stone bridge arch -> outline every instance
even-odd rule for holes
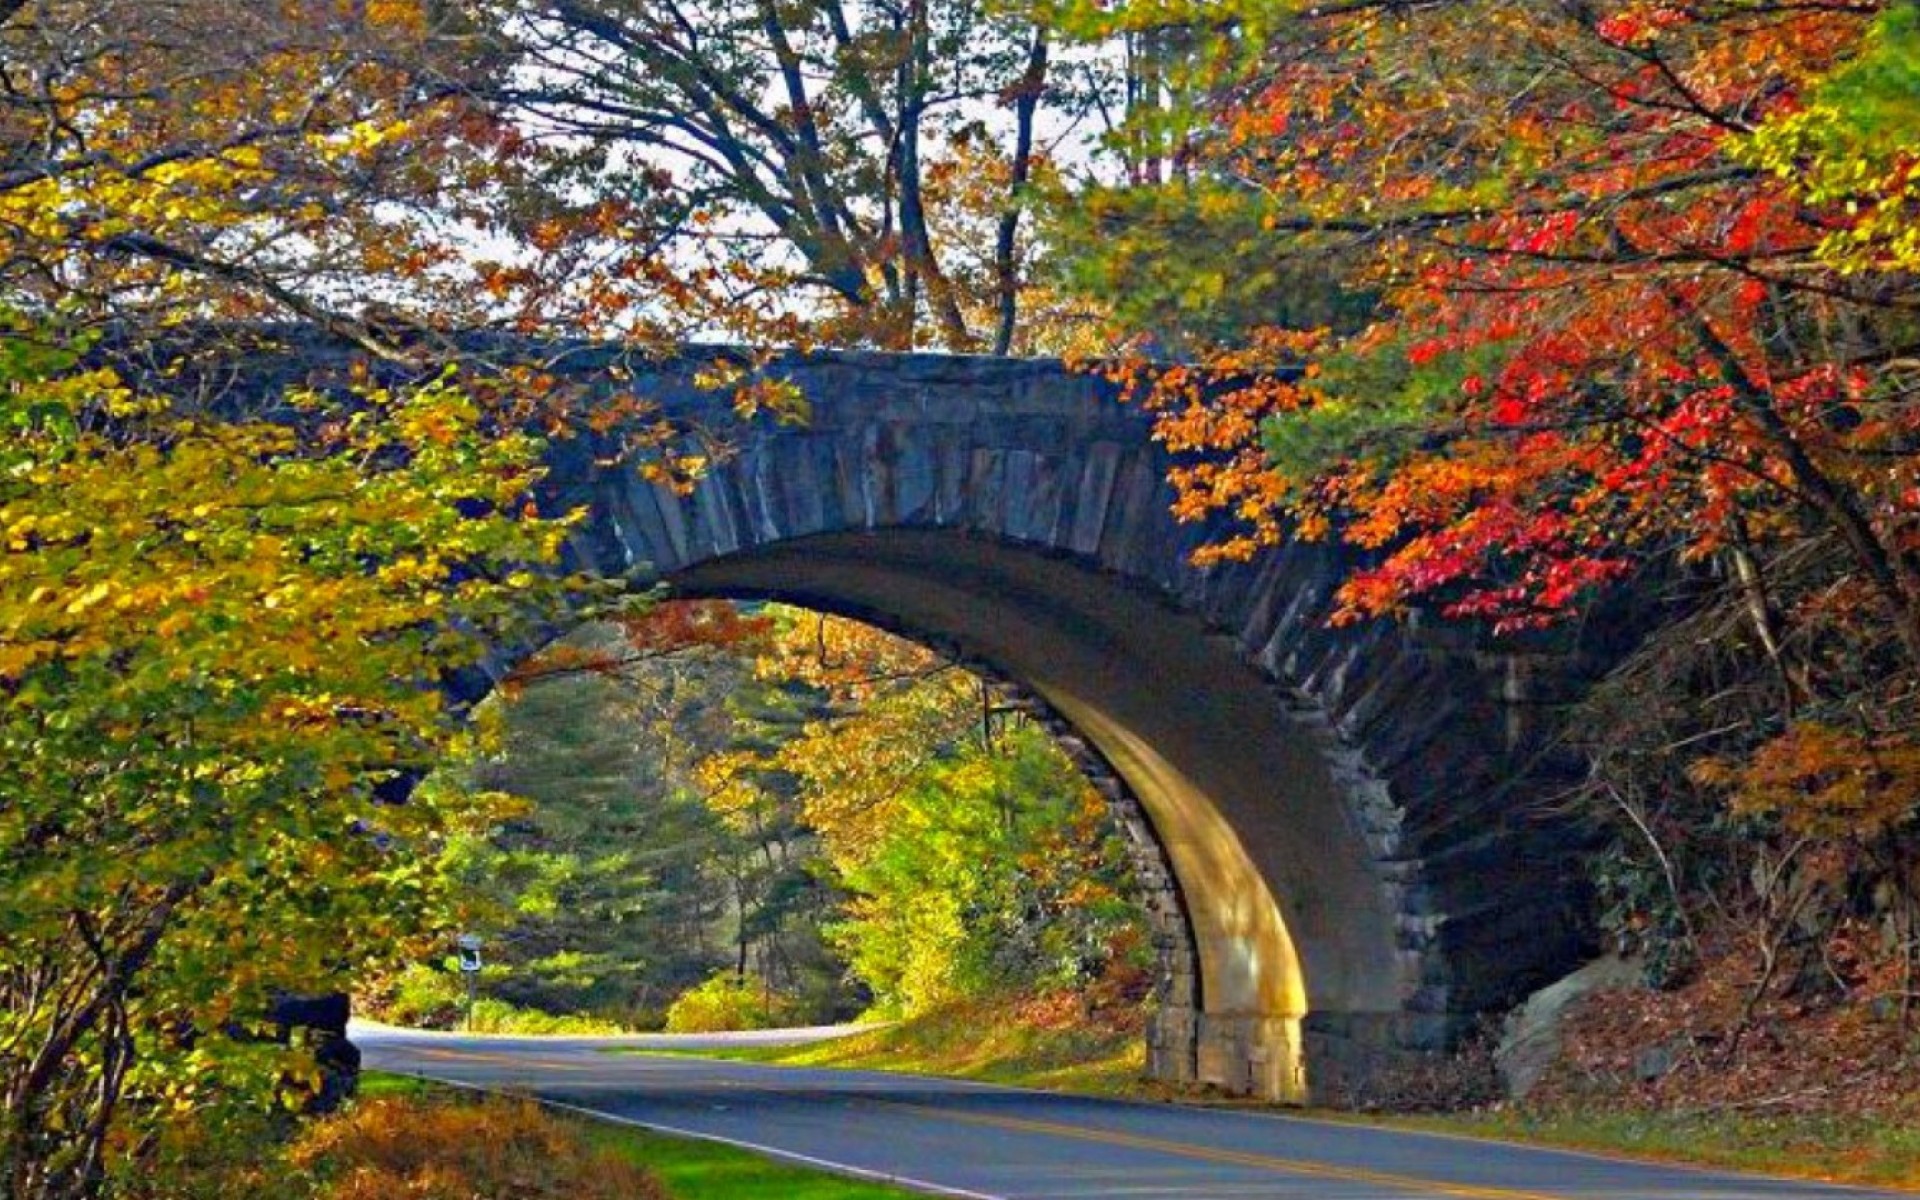
[[[1173,521],[1164,458],[1141,411],[1118,403],[1110,384],[1049,362],[843,352],[784,357],[765,369],[806,395],[812,418],[802,425],[759,424],[736,435],[731,453],[685,497],[644,479],[585,441],[561,445],[553,456],[552,499],[589,510],[573,552],[595,571],[663,581],[684,595],[776,598],[869,621],[952,649],[1038,696],[1116,799],[1144,815],[1147,878],[1164,862],[1161,1003],[1149,1040],[1154,1074],[1287,1100],[1342,1100],[1361,1093],[1402,1055],[1437,1050],[1577,957],[1583,947],[1568,835],[1538,816],[1542,771],[1523,769],[1564,662],[1457,639],[1451,647],[1389,622],[1333,630],[1325,620],[1345,563],[1329,547],[1286,546],[1245,565],[1197,570],[1188,557],[1206,531]],[[698,354],[684,361],[622,371],[677,416],[724,425],[724,400],[694,386]],[[609,368],[602,351],[582,348],[564,369],[584,381]]]
[[[812,408],[805,424],[736,423],[729,393],[700,385],[717,359],[741,361],[731,350],[690,348],[663,362],[610,346],[466,335],[447,348],[463,359],[531,361],[590,396],[618,391],[654,398],[688,427],[730,431],[731,451],[685,496],[647,480],[617,453],[618,430],[555,441],[542,504],[586,509],[570,550],[574,565],[639,584],[663,582],[685,595],[777,598],[862,619],[946,648],[1029,692],[1130,824],[1157,913],[1162,1001],[1150,1033],[1150,1069],[1159,1077],[1285,1100],[1337,1103],[1365,1095],[1404,1057],[1438,1050],[1579,958],[1585,947],[1574,837],[1539,811],[1557,785],[1548,746],[1556,704],[1578,680],[1567,656],[1385,622],[1332,629],[1325,618],[1348,561],[1328,546],[1286,545],[1245,564],[1201,570],[1189,558],[1208,531],[1172,519],[1165,458],[1142,411],[1119,403],[1109,383],[1046,361],[848,352],[785,355],[755,368],[796,387]],[[295,335],[292,349],[229,365],[228,386],[254,395],[284,384],[344,379],[355,353],[345,347]]]

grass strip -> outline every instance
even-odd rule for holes
[[[1368,1124],[1581,1150],[1624,1157],[1877,1187],[1920,1189],[1920,1127],[1849,1116],[1805,1113],[1673,1113],[1578,1110],[1547,1113],[1514,1111],[1364,1117]]]
[[[921,1197],[921,1193],[776,1162],[749,1151],[724,1144],[674,1136],[579,1118],[592,1145],[650,1169],[674,1195],[692,1200],[900,1200],[905,1197]]]
[[[1005,1013],[964,1005],[840,1038],[788,1046],[755,1045],[692,1051],[614,1050],[610,1053],[661,1053],[775,1065],[868,1070],[963,1079],[1087,1095],[1148,1097],[1159,1094],[1144,1081],[1145,1043],[1139,1032],[1044,1028],[1009,1020]]]

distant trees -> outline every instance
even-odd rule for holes
[[[778,995],[803,999],[820,1016],[844,1013],[853,1002],[820,944],[818,927],[835,898],[810,869],[814,842],[792,805],[775,796],[748,812],[708,794],[708,765],[714,757],[776,742],[802,721],[811,701],[753,677],[753,657],[766,643],[769,621],[740,617],[729,603],[663,604],[622,627],[604,623],[585,628],[534,659],[484,711],[501,732],[499,743],[452,774],[467,786],[507,791],[532,803],[527,811],[448,847],[448,868],[462,881],[498,968],[481,982],[486,996],[547,1013],[582,1013],[629,1024],[656,1025],[676,997],[717,971],[760,979]]]
[[[610,625],[589,628],[533,662],[492,708],[504,731],[497,750],[462,772],[471,785],[508,789],[538,806],[448,850],[503,970],[482,981],[486,995],[540,1010],[689,1028],[845,1017],[867,1009],[905,1015],[980,994],[1081,987],[1108,973],[1138,969],[1143,946],[1126,860],[1104,804],[1040,729],[969,674],[917,647],[859,624],[781,608],[743,621],[721,603],[663,603],[619,637]]]
[[[514,1004],[555,1012],[589,1012],[630,1021],[658,1011],[680,990],[704,978],[726,951],[715,939],[730,898],[710,872],[713,861],[726,852],[727,830],[686,786],[686,766],[673,751],[693,741],[698,714],[669,697],[643,693],[630,676],[617,680],[598,674],[560,675],[516,689],[487,719],[498,723],[501,739],[463,775],[472,785],[521,797],[529,807],[488,831],[477,831],[448,845],[449,869],[483,904],[475,919],[490,931],[487,959],[501,970],[485,981],[487,994]],[[670,688],[695,665],[657,661],[644,679]],[[686,731],[660,728],[676,716],[689,722]]]
[[[826,704],[805,725],[772,747],[713,761],[721,805],[749,804],[775,779],[791,790],[799,820],[818,839],[820,860],[813,868],[849,895],[826,932],[883,1013],[912,1016],[961,997],[1086,986],[1107,972],[1139,967],[1141,917],[1125,852],[1104,802],[1040,728],[983,680],[917,647],[856,623],[810,614],[791,615],[761,674],[804,681],[819,689]]]

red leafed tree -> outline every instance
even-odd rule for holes
[[[1263,237],[1231,250],[1313,265],[1328,283],[1378,298],[1373,319],[1341,334],[1235,330],[1236,348],[1158,385],[1162,436],[1174,449],[1212,452],[1181,469],[1189,512],[1225,510],[1249,522],[1248,536],[1214,546],[1214,556],[1240,556],[1289,527],[1315,533],[1336,517],[1346,538],[1385,554],[1342,593],[1349,615],[1385,614],[1418,600],[1515,628],[1554,620],[1591,589],[1656,554],[1709,555],[1808,536],[1833,537],[1909,655],[1920,662],[1920,576],[1912,546],[1914,416],[1906,402],[1916,292],[1894,228],[1879,231],[1884,253],[1836,259],[1834,244],[1888,188],[1911,188],[1905,156],[1864,164],[1853,194],[1816,196],[1802,183],[1821,147],[1780,151],[1792,122],[1824,104],[1822,87],[1912,47],[1912,19],[1881,4],[1451,4],[1335,6],[1260,15],[1272,33],[1257,66],[1212,87],[1216,133],[1194,144],[1207,175],[1183,190],[1256,197]],[[1216,380],[1287,358],[1306,364],[1293,382],[1221,388]]]
[[[1920,627],[1920,134],[1920,5],[1882,2],[1455,2],[1307,5],[1257,0],[1208,10],[1186,70],[1197,117],[1180,125],[1187,178],[1151,193],[1115,191],[1089,197],[1082,280],[1139,279],[1146,301],[1116,304],[1148,332],[1146,351],[1190,358],[1171,374],[1124,367],[1159,413],[1186,516],[1223,516],[1230,527],[1202,556],[1235,559],[1283,537],[1337,537],[1372,552],[1340,592],[1340,620],[1431,609],[1512,631],[1562,621],[1607,586],[1648,572],[1691,589],[1689,616],[1652,640],[1596,701],[1595,784],[1667,900],[1623,899],[1618,927],[1643,931],[1654,907],[1692,934],[1689,912],[1739,912],[1762,967],[1741,1020],[1784,978],[1796,938],[1818,959],[1862,912],[1884,917],[1911,995],[1916,917],[1912,871]],[[1116,19],[1141,25],[1200,19],[1179,6],[1132,5]],[[1293,314],[1325,310],[1340,296],[1324,329]]]

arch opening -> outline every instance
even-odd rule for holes
[[[949,530],[891,529],[807,536],[706,560],[666,576],[678,595],[773,599],[856,618],[947,648],[1038,697],[1122,782],[1143,809],[1174,876],[1193,942],[1196,978],[1168,986],[1150,1038],[1150,1065],[1157,1076],[1297,1102],[1323,1094],[1340,1069],[1329,1048],[1315,1048],[1315,1030],[1396,1024],[1415,988],[1409,957],[1398,952],[1392,893],[1349,811],[1334,740],[1322,721],[1243,660],[1232,643],[1150,593],[1064,557]]]
[[[1165,860],[1124,784],[1034,696],[939,647],[796,606],[671,600],[615,615],[600,612],[495,661],[512,664],[474,704],[493,735],[469,757],[447,763],[448,784],[507,793],[532,801],[449,855],[464,888],[496,900],[472,931],[501,949],[481,990],[495,1031],[547,1020],[699,1032],[707,1021],[819,1026],[869,1015],[946,1020],[984,1005],[1018,1023],[1072,995],[1092,1037],[1076,1040],[1094,1074],[1136,1069],[1150,986],[1167,998],[1153,960],[1192,965],[1191,942]],[[444,971],[422,964],[405,981],[386,981],[376,1000],[408,1024],[445,1022]]]

